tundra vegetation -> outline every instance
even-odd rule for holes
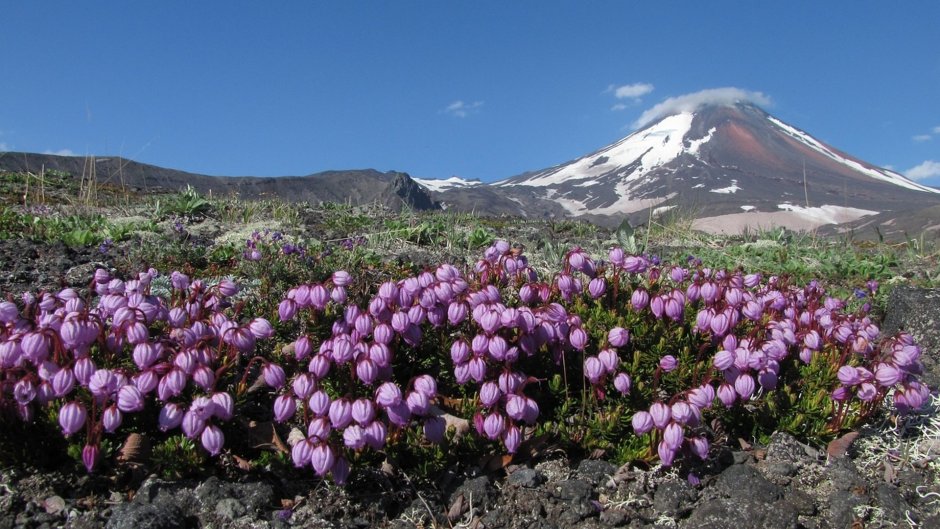
[[[693,233],[681,218],[652,219],[647,226],[608,231],[583,222],[488,218],[452,213],[392,212],[371,207],[202,196],[195,191],[136,194],[117,187],[54,174],[0,174],[0,242],[18,240],[93,249],[98,265],[81,284],[0,293],[0,456],[5,464],[29,463],[38,456],[73,460],[75,471],[109,472],[125,458],[129,440],[145,438],[152,448],[145,463],[167,477],[211,473],[229,465],[313,473],[341,484],[359,468],[387,463],[427,477],[466,459],[502,465],[552,446],[621,463],[690,467],[708,458],[713,445],[740,438],[763,443],[777,430],[819,446],[886,414],[902,418],[930,401],[929,389],[919,381],[921,349],[908,334],[885,336],[878,326],[888,291],[899,284],[935,286],[940,277],[936,252],[915,239],[896,245],[819,237],[771,229],[729,238]]]

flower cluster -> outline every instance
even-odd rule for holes
[[[582,408],[599,410],[612,402],[631,413],[633,433],[650,438],[650,456],[669,466],[683,453],[706,459],[710,445],[706,423],[720,410],[758,404],[776,391],[793,387],[807,368],[820,372],[831,431],[874,411],[889,395],[900,412],[916,409],[925,402],[928,388],[918,381],[921,351],[908,334],[883,338],[863,307],[853,312],[844,301],[829,297],[817,281],[798,288],[782,277],[709,269],[693,258],[683,266],[664,264],[653,256],[629,255],[614,247],[602,262],[577,247],[568,252],[559,272],[541,279],[519,249],[497,240],[468,271],[445,263],[405,278],[381,282],[372,290],[353,287],[353,276],[339,269],[321,280],[291,287],[277,306],[278,329],[263,318],[242,314],[229,304],[239,288],[229,279],[210,284],[173,271],[168,277],[173,292],[166,300],[150,293],[155,269],[124,282],[99,269],[90,287],[96,298],[83,299],[70,289],[0,303],[0,404],[30,421],[37,406],[56,406],[62,432],[69,437],[85,430],[84,460],[90,471],[100,456],[100,437],[119,429],[127,415],[158,406],[158,430],[179,429],[215,456],[224,448],[222,425],[236,416],[235,399],[245,393],[249,375],[257,375],[272,395],[271,413],[276,422],[300,428],[290,450],[294,464],[343,483],[360,452],[385,450],[396,433],[416,427],[431,444],[446,441],[441,399],[458,393],[473,395],[469,420],[477,434],[515,453],[541,420],[550,420],[555,412],[540,382],[556,377],[581,387]],[[291,344],[281,353],[261,350],[257,343],[276,334]],[[279,241],[279,234],[257,233],[248,243],[246,259],[266,240]],[[440,367],[423,373],[413,360],[427,360]]]
[[[188,438],[199,438],[204,448],[213,455],[220,452],[225,440],[218,423],[230,420],[235,414],[233,397],[228,391],[217,387],[219,379],[243,362],[239,360],[253,351],[258,340],[273,336],[273,327],[261,317],[241,324],[227,316],[228,298],[238,292],[237,286],[227,279],[211,286],[175,271],[171,276],[174,305],[149,293],[151,281],[159,274],[152,269],[127,282],[112,278],[106,270],[98,269],[91,286],[98,297],[94,305],[87,304],[73,289],[64,289],[56,294],[24,295],[22,310],[13,301],[0,303],[0,323],[4,324],[0,349],[0,366],[4,399],[10,387],[18,414],[26,421],[33,417],[35,406],[59,405],[58,421],[66,437],[85,430],[83,461],[89,472],[97,463],[102,435],[118,430],[127,414],[141,412],[149,402],[161,406],[157,427],[164,431],[179,427]],[[167,329],[164,333],[151,332],[160,327]]]

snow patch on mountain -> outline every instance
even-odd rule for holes
[[[732,180],[732,185],[722,188],[708,190],[713,193],[724,194],[733,194],[737,191],[742,190],[737,184],[737,180]]]
[[[769,115],[767,119],[793,138],[837,162],[847,166],[854,170],[873,178],[913,190],[940,193],[940,189],[933,188],[916,183],[899,174],[889,170],[871,168],[857,162],[838,155],[826,146],[807,134]]]
[[[807,208],[790,204],[781,204],[782,211],[770,212],[760,212],[751,210],[744,212],[696,219],[693,223],[693,228],[715,234],[739,234],[755,228],[763,228],[782,227],[797,231],[803,231],[812,230],[827,224],[839,224],[853,221],[865,216],[876,214],[878,212],[856,208],[828,205]]]
[[[804,218],[811,221],[817,222],[821,225],[826,224],[835,224],[852,221],[867,215],[874,215],[880,212],[857,208],[829,205],[825,205],[817,207],[807,207],[799,206],[788,203],[784,203],[777,206],[781,210],[795,213]]]
[[[447,179],[428,179],[412,178],[415,182],[431,191],[441,192],[456,188],[468,188],[483,185],[482,181],[476,180],[466,180],[456,176],[453,176]]]
[[[708,142],[712,138],[714,133],[718,130],[716,127],[712,127],[707,133],[704,137],[698,139],[692,140],[688,140],[690,145],[687,150],[689,153],[694,155],[698,157],[701,146]]]
[[[628,166],[638,165],[632,173],[622,175],[624,181],[635,181],[651,170],[671,161],[684,151],[683,140],[690,129],[694,115],[690,112],[683,112],[663,119],[655,125],[630,135],[603,149],[569,163],[557,166],[519,181],[504,180],[493,184],[498,186],[511,185],[521,185],[535,187],[558,185],[577,181],[590,180]]]

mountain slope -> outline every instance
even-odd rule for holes
[[[506,179],[494,184],[504,191],[528,189],[533,196],[560,204],[569,215],[604,215],[641,218],[653,212],[679,208],[713,219],[735,214],[772,214],[777,224],[790,217],[809,227],[834,222],[845,222],[867,214],[940,204],[940,190],[917,184],[895,172],[879,168],[837,150],[752,105],[739,103],[732,105],[706,105],[695,110],[668,115],[614,143],[578,159],[546,169]]]

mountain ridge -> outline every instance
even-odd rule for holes
[[[324,171],[303,176],[263,177],[230,177],[202,175],[158,167],[121,158],[70,157],[24,153],[0,153],[0,169],[37,172],[43,167],[80,175],[94,174],[101,181],[144,189],[175,190],[189,185],[203,193],[236,193],[246,198],[275,196],[294,201],[364,203],[380,203],[394,209],[406,207],[416,210],[449,209],[487,215],[515,215],[532,218],[578,217],[612,227],[627,219],[634,225],[666,212],[695,212],[695,227],[712,232],[735,232],[756,227],[781,226],[796,229],[814,229],[825,225],[868,226],[864,219],[894,219],[908,212],[940,205],[940,190],[919,184],[893,171],[876,166],[844,152],[775,117],[754,104],[739,102],[731,104],[702,105],[660,116],[637,131],[583,156],[541,170],[529,171],[490,183],[453,177],[446,179],[422,179],[397,171],[380,172],[373,169]]]

